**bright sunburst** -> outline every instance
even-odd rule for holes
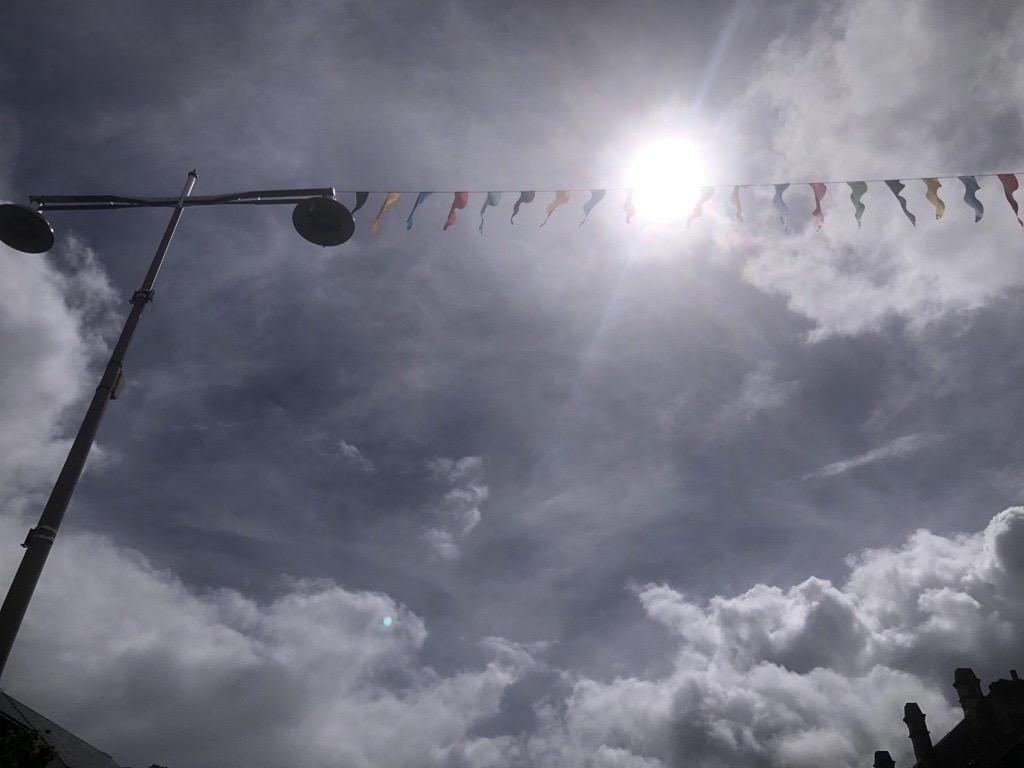
[[[701,186],[705,184],[705,169],[699,153],[693,143],[682,137],[670,137],[654,141],[639,149],[634,155],[627,176],[627,183],[633,190],[633,201],[639,217],[649,220],[662,221],[674,220],[688,216],[697,200]]]

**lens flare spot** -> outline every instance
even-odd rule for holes
[[[384,627],[391,627],[394,622],[393,618],[390,616],[384,616],[381,622]]]

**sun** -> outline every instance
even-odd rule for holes
[[[651,142],[636,150],[626,176],[628,185],[633,191],[633,202],[639,218],[664,222],[683,218],[689,215],[698,198],[701,186],[706,185],[706,172],[697,147],[688,139],[681,137],[666,137]]]

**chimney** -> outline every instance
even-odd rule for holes
[[[887,751],[876,751],[875,754],[873,768],[895,768],[895,764],[889,752]]]
[[[1011,678],[1014,682],[1019,680],[1018,674],[1016,669],[1011,669],[1010,672]]]
[[[903,720],[907,726],[917,763],[920,768],[935,768],[936,764],[933,745],[928,731],[925,724],[925,716],[916,702],[905,703]]]
[[[971,668],[956,668],[953,685],[957,692],[960,704],[963,710],[965,719],[973,723],[978,722],[983,696],[980,681]]]

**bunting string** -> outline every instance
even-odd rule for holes
[[[893,179],[870,179],[851,181],[823,181],[734,184],[728,199],[737,223],[745,222],[741,194],[743,189],[768,188],[773,190],[771,201],[784,231],[790,231],[791,211],[783,196],[794,183],[807,184],[811,189],[814,204],[811,215],[819,231],[825,224],[824,202],[829,184],[844,184],[848,186],[858,228],[866,209],[863,199],[869,184],[883,183],[896,199],[902,212],[912,225],[916,226],[916,216],[912,211],[906,194],[908,181],[921,181],[925,189],[924,199],[933,207],[936,220],[942,219],[948,206],[939,194],[943,180],[956,179],[964,186],[963,202],[973,210],[975,223],[982,221],[986,209],[978,194],[983,190],[979,179],[997,177],[1007,203],[1019,225],[1024,228],[1019,204],[1015,196],[1020,187],[1018,172]],[[570,203],[574,192],[586,192],[588,196],[582,207],[581,227],[589,220],[591,213],[605,198],[609,192],[623,192],[625,197],[622,209],[628,224],[637,213],[632,189],[614,188],[590,189],[535,190],[517,191],[509,223],[514,224],[521,207],[535,201],[538,192],[552,191],[553,197],[545,209],[545,216],[539,227],[545,227],[558,209]],[[443,229],[447,230],[455,225],[458,211],[466,208],[471,194],[484,194],[480,212],[479,232],[483,233],[487,208],[500,206],[504,190],[463,190],[452,193],[452,201]],[[370,225],[371,233],[378,233],[384,215],[408,190],[393,191],[356,191],[353,214],[363,208],[371,194],[384,194],[384,198]],[[687,226],[703,216],[704,207],[713,197],[717,186],[700,187],[696,202],[685,221]],[[414,215],[427,198],[439,191],[419,191],[406,220],[406,230],[412,230]]]

